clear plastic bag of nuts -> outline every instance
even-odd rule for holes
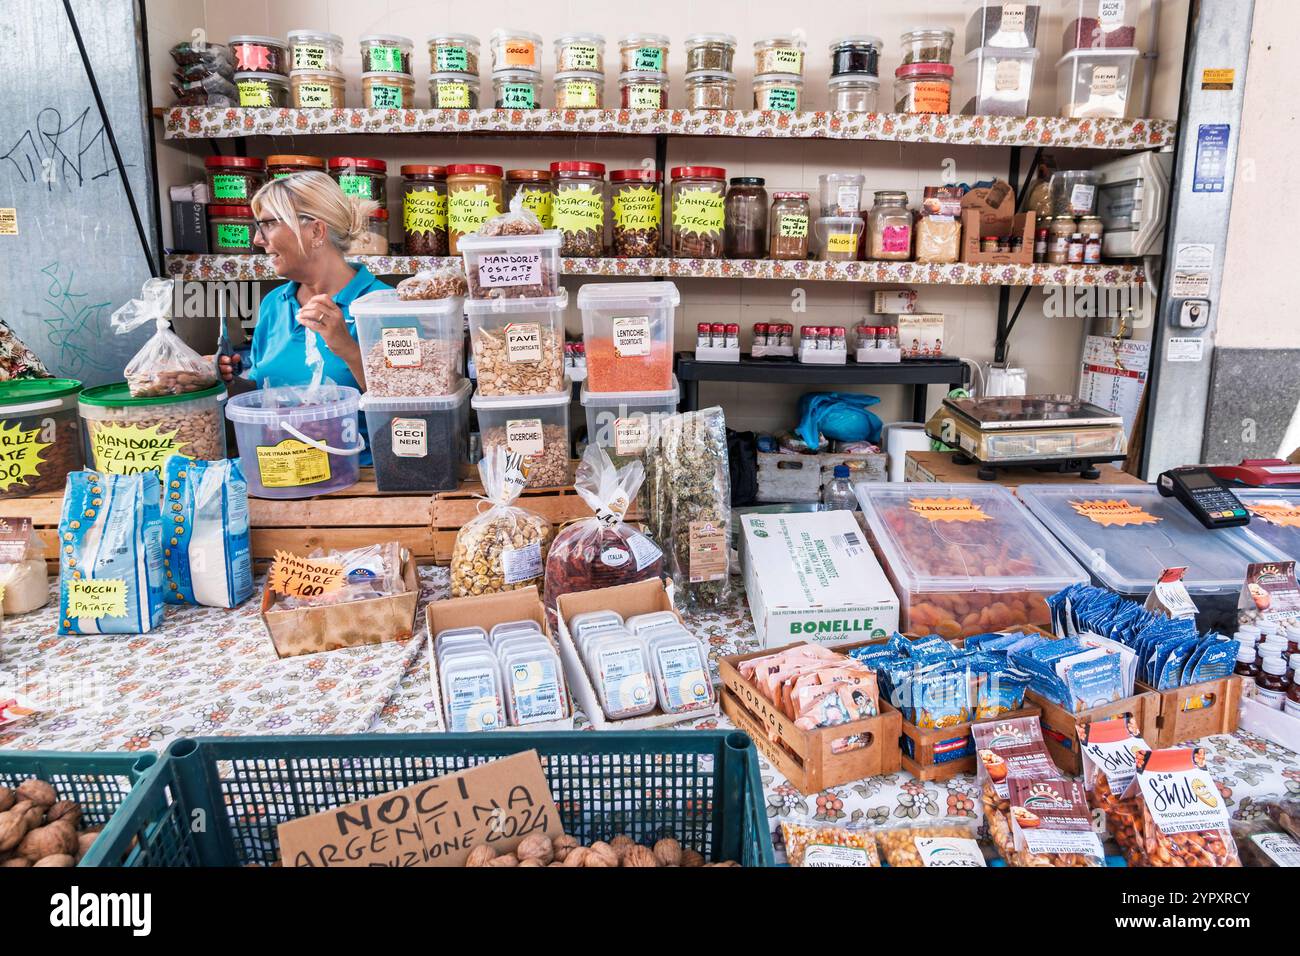
[[[981,867],[987,865],[977,840],[979,827],[976,818],[957,818],[949,820],[922,823],[910,822],[876,831],[876,838],[879,852],[884,862],[891,867]]]
[[[172,305],[174,298],[174,279],[151,278],[144,283],[140,299],[133,299],[112,314],[111,323],[116,334],[127,334],[149,323],[154,323],[155,332],[126,364],[125,375],[131,395],[135,397],[152,397],[183,394],[209,388],[216,383],[215,367],[184,342],[171,328]]]
[[[1200,748],[1183,747],[1160,750],[1141,750],[1136,753],[1137,773],[1123,796],[1127,799],[1138,799],[1138,832],[1142,843],[1143,865],[1153,867],[1241,867],[1241,863],[1232,833],[1225,799],[1207,768],[1205,751]]]
[[[451,596],[458,597],[496,593],[525,587],[542,577],[546,553],[552,537],[552,527],[547,519],[513,504],[526,485],[522,456],[508,453],[504,446],[488,447],[479,466],[484,492],[482,500],[491,507],[462,526],[456,537],[451,563]]]

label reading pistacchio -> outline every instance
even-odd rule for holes
[[[481,287],[503,287],[536,286],[541,284],[541,262],[542,256],[540,252],[481,254],[478,261],[478,282]]]
[[[459,235],[474,234],[490,219],[501,213],[495,196],[488,194],[486,186],[480,184],[468,189],[461,189],[450,192],[448,200],[448,214],[449,230]]]
[[[436,47],[435,59],[437,72],[468,72],[469,66],[467,48],[459,46]]]
[[[952,522],[963,523],[988,521],[993,519],[969,498],[924,497],[908,499],[909,508],[912,513],[932,522]]]
[[[326,66],[328,52],[325,46],[308,44],[294,44],[293,49],[293,69],[322,69]]]
[[[615,438],[615,454],[622,456],[638,454],[644,451],[649,442],[649,417],[644,415],[633,415],[628,417],[617,419],[614,426]]]
[[[508,420],[506,424],[506,442],[508,452],[528,458],[541,455],[544,450],[544,430],[540,418],[530,419]]]
[[[803,867],[827,868],[832,867],[872,867],[871,855],[867,849],[827,844],[809,844],[804,851]]]
[[[382,347],[387,368],[418,368],[422,363],[419,329],[414,327],[383,328],[381,335]]]
[[[597,46],[590,44],[573,43],[566,46],[565,53],[570,70],[593,71],[597,70],[599,53]]]
[[[552,201],[554,227],[566,233],[597,232],[603,230],[604,218],[604,206],[603,197],[597,194],[591,186],[585,185],[557,190]]]
[[[787,214],[781,216],[779,220],[779,236],[783,238],[807,238],[809,221],[807,215],[797,215]]]
[[[414,458],[426,458],[428,453],[427,436],[427,422],[423,419],[393,418],[390,423],[392,453],[397,457]]]
[[[612,215],[615,226],[623,230],[644,229],[658,229],[661,222],[661,199],[658,189],[652,186],[621,186],[612,199]]]
[[[448,201],[445,193],[429,190],[407,192],[403,201],[403,222],[405,231],[409,233],[429,233],[446,230],[448,225]]]
[[[1112,66],[1097,66],[1093,68],[1090,88],[1092,96],[1114,96],[1117,92],[1118,88],[1119,68]]]
[[[1026,19],[1026,4],[1020,3],[1003,4],[1001,15],[999,32],[1016,33],[1025,33]]]
[[[380,109],[399,109],[403,107],[403,90],[401,86],[371,83],[370,88],[370,107]]]
[[[528,83],[509,83],[501,85],[500,96],[502,108],[511,109],[525,109],[530,110],[535,108],[535,85]]]
[[[437,81],[435,87],[437,108],[470,108],[470,89],[467,83],[456,81]]]
[[[612,331],[614,350],[617,357],[621,358],[646,356],[650,354],[650,316],[623,316],[612,318]]]
[[[1125,499],[1097,499],[1093,500],[1072,500],[1068,503],[1077,514],[1103,527],[1119,527],[1134,526],[1158,523],[1161,519]]]
[[[1005,60],[998,63],[994,71],[994,84],[996,92],[1006,92],[1015,91],[1020,88],[1021,72],[1021,65],[1019,61],[1013,60]]]
[[[564,84],[563,97],[563,105],[568,108],[595,108],[597,104],[597,88],[595,82],[588,80],[569,80]]]
[[[248,199],[247,185],[248,181],[245,176],[238,174],[214,174],[212,178],[213,194],[214,199]]]
[[[543,359],[543,348],[541,340],[540,327],[539,323],[510,323],[505,330],[508,363],[536,363]]]
[[[689,575],[690,583],[699,583],[720,580],[726,578],[728,566],[727,539],[725,531],[718,523],[709,521],[689,522],[688,538],[689,564]]]

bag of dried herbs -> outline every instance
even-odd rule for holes
[[[664,553],[645,533],[623,522],[623,517],[634,501],[644,478],[644,467],[638,459],[616,469],[604,448],[594,444],[588,446],[576,471],[575,490],[593,512],[593,517],[578,520],[561,530],[552,543],[546,563],[545,586],[545,604],[553,628],[557,626],[556,605],[559,595],[638,582],[658,577],[664,570]]]
[[[552,535],[550,523],[543,517],[513,504],[527,484],[522,455],[508,453],[503,444],[488,449],[479,465],[480,474],[485,493],[482,500],[492,506],[464,525],[457,534],[451,562],[451,597],[461,597],[502,592],[527,586],[543,576],[545,554]]]
[[[725,419],[721,408],[716,407],[661,418],[655,425],[645,459],[649,468],[648,491],[651,534],[666,547],[669,572],[681,601],[688,607],[716,607],[728,600],[730,592],[730,479]]]

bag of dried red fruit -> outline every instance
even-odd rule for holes
[[[578,520],[561,530],[551,545],[545,569],[544,598],[551,626],[557,627],[556,604],[559,595],[638,582],[661,576],[664,567],[663,552],[646,534],[622,520],[636,498],[644,477],[644,467],[638,459],[616,469],[603,447],[589,444],[576,471],[575,490],[593,512],[593,517]]]

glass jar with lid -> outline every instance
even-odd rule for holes
[[[880,53],[883,47],[883,41],[878,37],[870,35],[850,35],[838,39],[830,44],[831,66],[831,78],[848,75],[878,77]]]
[[[556,73],[573,72],[595,72],[603,75],[605,38],[602,34],[585,32],[574,32],[560,35],[554,39],[555,63]]]
[[[372,158],[350,157],[332,157],[327,164],[329,174],[336,181],[345,194],[375,201],[383,208],[387,208],[386,185],[386,177],[387,165],[385,161]]]
[[[290,75],[291,98],[294,108],[317,108],[340,109],[345,107],[345,80],[342,72],[310,69],[294,69]]]
[[[1094,215],[1087,215],[1080,218],[1078,231],[1083,237],[1085,245],[1083,260],[1083,264],[1100,264],[1104,229],[1101,219]]]
[[[479,80],[477,76],[459,72],[440,72],[429,75],[430,104],[433,109],[477,109],[479,105]]]
[[[363,72],[361,79],[364,107],[378,109],[410,109],[415,107],[414,81],[410,74],[396,72]]]
[[[724,33],[698,33],[687,36],[685,40],[686,58],[686,70],[688,74],[697,71],[705,71],[729,73],[733,71],[734,52],[737,45],[736,36]]]
[[[319,157],[295,154],[274,154],[266,157],[266,166],[268,178],[273,180],[283,178],[294,173],[310,171],[325,172],[325,161]]]
[[[573,109],[603,109],[604,77],[602,73],[590,71],[566,71],[556,73],[553,80],[555,89],[555,107],[562,110]]]
[[[258,251],[253,244],[253,238],[256,230],[251,207],[245,204],[212,204],[207,207],[207,214],[209,234],[209,245],[213,254],[252,254]]]
[[[359,43],[361,52],[363,73],[378,72],[388,72],[412,75],[413,40],[404,36],[388,34],[371,34],[360,37]]]
[[[874,204],[868,214],[868,258],[875,260],[905,261],[911,259],[913,223],[913,216],[908,208],[907,192],[882,190],[874,193]]]
[[[793,35],[775,35],[758,40],[753,45],[755,61],[754,76],[765,74],[789,74],[800,77],[803,75],[805,43],[800,37]]]
[[[409,164],[399,168],[403,178],[403,231],[405,255],[443,257],[448,255],[448,224],[447,167],[437,165]]]
[[[900,39],[903,50],[902,64],[906,65],[919,63],[938,64],[950,64],[952,46],[955,34],[951,28],[918,28],[903,34]]]
[[[490,36],[490,46],[492,53],[494,71],[510,69],[525,69],[540,73],[541,69],[541,59],[542,37],[534,32],[504,28],[496,28]]]
[[[522,194],[521,205],[535,215],[544,229],[553,229],[553,199],[552,176],[548,169],[513,169],[506,172],[505,206],[509,208],[517,194]]]
[[[240,107],[251,108],[265,107],[278,108],[289,107],[291,99],[290,87],[286,77],[279,74],[267,72],[235,72],[232,78],[238,92]]]
[[[552,202],[553,226],[561,232],[561,256],[600,257],[603,253],[606,193],[605,186],[605,165],[596,162],[567,161],[551,163],[551,171],[554,194]]]
[[[286,35],[290,52],[289,61],[290,70],[341,71],[344,42],[342,37],[334,33],[310,30],[292,30]]]
[[[809,193],[802,191],[781,191],[773,194],[773,201],[769,216],[769,257],[778,260],[803,260],[808,258],[811,205]]]
[[[671,169],[670,205],[671,209],[671,251],[674,258],[712,259],[722,258],[725,250],[725,202],[726,176],[724,168],[707,166],[682,166]]]
[[[686,73],[685,80],[687,107],[691,109],[735,109],[736,76],[733,72],[701,70]]]
[[[779,112],[795,112],[799,110],[803,81],[800,77],[786,73],[756,75],[753,79],[753,100],[755,109]]]
[[[657,170],[637,168],[610,171],[610,181],[613,254],[618,257],[654,258],[658,256],[662,239],[662,176]]]
[[[619,41],[621,72],[646,71],[663,73],[667,71],[668,53],[670,41],[666,35],[655,33],[630,33],[621,37]]]
[[[648,71],[631,71],[620,74],[619,82],[621,106],[626,109],[665,109],[668,105],[668,75],[662,72]]]
[[[234,72],[265,73],[277,74],[287,78],[290,68],[289,48],[286,42],[273,37],[254,35],[239,35],[230,37],[228,42],[234,61]]]
[[[494,106],[499,109],[531,110],[538,108],[541,101],[542,78],[540,73],[528,70],[509,69],[494,71],[492,75],[494,94]]]
[[[266,181],[266,163],[260,158],[232,156],[209,156],[204,161],[208,182],[210,203],[247,204]]]
[[[431,73],[454,72],[473,74],[479,75],[479,63],[480,41],[473,35],[454,33],[441,33],[432,35],[427,40]]]
[[[848,74],[832,77],[829,81],[830,107],[835,110],[865,112],[875,112],[878,107],[879,82],[877,78],[863,74]]]
[[[459,240],[465,235],[475,235],[486,222],[504,211],[503,182],[502,166],[490,164],[451,164],[447,168],[448,222],[449,255],[459,255]]]
[[[894,89],[896,113],[920,113],[945,114],[950,112],[952,87],[954,70],[952,66],[940,63],[915,63],[897,67]]]
[[[759,177],[736,177],[731,179],[724,201],[725,231],[725,249],[727,258],[742,259],[763,259],[767,253],[767,229],[768,199],[764,179]]]
[[[1049,230],[1048,243],[1047,262],[1051,264],[1066,264],[1069,259],[1069,250],[1071,239],[1076,230],[1076,223],[1073,217],[1065,216],[1060,216],[1052,219]]]

